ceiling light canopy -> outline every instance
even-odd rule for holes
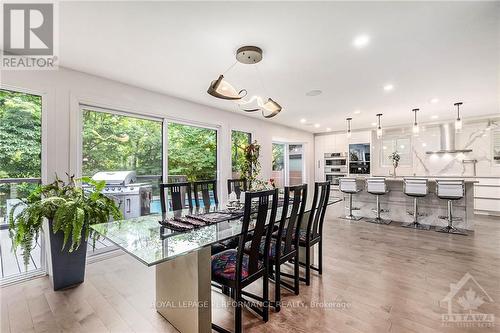
[[[212,96],[223,99],[230,100],[234,100],[241,109],[246,112],[252,112],[261,111],[264,118],[272,118],[281,112],[282,106],[270,97],[266,99],[259,96],[255,95],[248,99],[244,99],[247,95],[247,90],[243,89],[239,91],[226,81],[224,80],[224,76],[222,73],[217,80],[212,81],[207,92]],[[236,62],[227,69],[224,73],[225,74],[238,63],[255,65],[263,59],[262,51],[259,47],[253,46],[243,46],[238,49],[236,53]],[[264,86],[257,67],[255,67],[258,76],[262,86]]]

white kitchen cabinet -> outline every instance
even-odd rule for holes
[[[334,151],[337,152],[347,152],[348,150],[348,144],[347,135],[344,133],[340,133],[335,135],[335,147]]]
[[[359,132],[352,132],[351,137],[349,140],[349,143],[352,144],[357,144],[370,143],[371,141],[371,131],[363,131]]]
[[[478,178],[477,181],[479,182],[474,185],[474,206],[475,212],[479,214],[494,215],[500,215],[500,178]]]

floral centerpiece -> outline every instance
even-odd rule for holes
[[[396,177],[396,170],[399,164],[400,158],[401,158],[399,153],[396,151],[395,151],[388,156],[391,161],[392,161],[393,169],[393,176]]]

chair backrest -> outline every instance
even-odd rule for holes
[[[283,246],[280,242],[277,242],[276,249],[276,254],[286,255],[298,248],[299,235],[307,198],[307,184],[285,187],[285,193],[280,223],[279,225],[277,239],[282,239],[284,242]],[[290,210],[290,215],[287,214]],[[281,250],[281,245],[284,248]]]
[[[380,193],[382,194],[387,192],[387,188],[386,181],[384,177],[371,177],[366,180],[366,191],[369,193],[373,193],[377,194]]]
[[[428,193],[428,180],[425,178],[404,178],[404,193],[410,196],[426,196]]]
[[[160,193],[161,207],[163,213],[168,212],[167,203],[168,205],[167,196],[171,199],[171,209],[175,211],[181,209],[186,208],[186,196],[187,194],[188,207],[192,209],[192,199],[191,184],[188,182],[181,182],[177,183],[163,183],[159,185],[160,189]]]
[[[465,191],[465,184],[464,180],[440,179],[436,179],[436,194],[439,198],[457,200],[463,198]]]
[[[307,227],[307,239],[315,238],[321,236],[322,232],[323,224],[330,193],[330,182],[316,182],[315,187],[313,199]]]
[[[228,194],[229,194],[234,191],[236,195],[238,200],[240,199],[240,195],[242,191],[247,191],[247,183],[246,179],[228,179],[227,182]]]
[[[200,207],[200,202],[199,195],[201,192],[201,198],[204,207],[208,207],[212,205],[211,202],[211,198],[210,193],[212,193],[212,197],[215,205],[218,205],[217,188],[217,180],[206,180],[204,181],[197,181],[193,182],[193,186],[195,203],[196,207]]]
[[[339,187],[340,191],[347,193],[354,193],[359,191],[358,184],[355,178],[345,177],[343,177],[339,179]]]
[[[256,192],[245,192],[245,203],[242,230],[242,236],[240,236],[238,250],[238,259],[236,267],[236,277],[241,280],[241,274],[244,254],[248,254],[248,278],[259,270],[259,261],[261,260],[260,251],[260,243],[265,239],[264,253],[269,253],[269,249],[274,223],[276,219],[276,215],[278,200],[278,188],[272,190],[268,190]],[[250,247],[245,250],[245,244],[251,223],[255,223]],[[268,256],[264,256],[264,267],[267,267],[268,260]],[[256,207],[253,207],[253,203],[257,203]]]

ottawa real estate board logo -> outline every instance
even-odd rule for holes
[[[3,23],[1,65],[1,70],[46,70],[57,69],[57,45],[55,23],[55,3],[2,3],[2,12]]]
[[[494,300],[490,297],[486,291],[470,273],[466,273],[457,283],[451,283],[449,292],[441,301],[441,306],[447,308],[447,313],[441,314],[442,325],[448,327],[462,327],[460,328],[483,327],[490,328],[495,326],[495,317],[493,313]]]

